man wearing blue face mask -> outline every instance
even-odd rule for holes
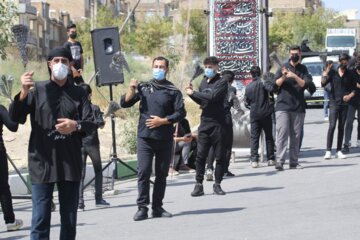
[[[57,186],[61,219],[60,240],[74,240],[76,236],[77,208],[79,200],[79,190],[82,166],[82,160],[81,149],[83,136],[96,130],[90,103],[84,90],[69,82],[67,75],[72,59],[71,53],[65,47],[56,47],[49,52],[48,61],[49,80],[35,83],[33,79],[34,72],[26,72],[21,77],[21,90],[15,97],[10,109],[10,115],[13,121],[23,124],[27,121],[27,115],[30,115],[31,129],[28,151],[29,171],[32,189],[32,218],[30,240],[46,239],[50,239],[51,204],[55,182]]]
[[[133,106],[136,102],[140,101],[139,109],[140,113],[138,128],[138,141],[137,146],[138,168],[138,196],[137,200],[138,210],[133,219],[137,221],[148,219],[148,206],[150,202],[150,181],[153,157],[155,156],[155,179],[152,202],[152,217],[172,217],[171,213],[168,212],[162,208],[166,185],[166,178],[168,174],[172,152],[172,148],[174,128],[173,124],[183,119],[186,115],[182,94],[171,82],[166,79],[166,75],[169,67],[169,61],[163,57],[156,57],[153,61],[152,65],[153,69],[152,73],[153,77],[150,81],[138,83],[135,79],[131,79],[128,91],[121,99],[120,104],[124,109]]]
[[[190,85],[185,89],[190,98],[200,105],[202,111],[200,125],[198,131],[198,150],[196,160],[196,184],[191,196],[195,197],[204,195],[204,192],[202,183],[204,179],[206,159],[209,153],[210,147],[213,147],[216,161],[215,174],[215,183],[213,187],[214,194],[221,195],[225,195],[225,194],[220,185],[223,177],[224,165],[223,145],[222,142],[224,138],[224,131],[223,127],[226,122],[226,114],[224,106],[224,103],[227,92],[229,79],[232,77],[231,74],[223,74],[221,77],[219,73],[219,60],[215,57],[208,57],[204,60],[205,72],[205,76],[201,83],[198,91],[194,91],[192,85]]]

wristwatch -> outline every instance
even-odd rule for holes
[[[78,121],[76,125],[76,130],[79,131],[81,130],[81,125]]]

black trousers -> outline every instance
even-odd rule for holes
[[[358,121],[357,129],[357,140],[360,140],[360,104],[354,105],[356,106],[348,104],[347,114],[345,127],[345,131],[344,146],[349,146],[350,144],[353,127],[353,123],[355,118],[356,111],[357,113],[357,123]]]
[[[172,148],[173,144],[172,140],[156,140],[147,138],[143,138],[139,137],[137,145],[138,169],[138,192],[137,205],[140,207],[146,207],[150,202],[150,179],[152,171],[152,165],[154,156],[155,158],[155,179],[152,200],[152,208],[162,207],[166,188],[166,179],[168,172],[172,155]]]
[[[224,161],[223,172],[226,173],[228,172],[228,168],[229,168],[233,142],[233,128],[232,123],[230,124],[226,124],[225,123],[223,132],[225,137],[224,138],[222,142],[223,144],[222,150],[223,148]],[[208,155],[206,165],[208,169],[214,169],[214,164],[215,158],[214,149],[215,148],[211,147]]]
[[[269,115],[265,117],[257,120],[251,120],[251,136],[250,140],[251,152],[251,161],[255,161],[258,162],[259,160],[259,156],[258,152],[259,146],[259,140],[262,129],[265,133],[266,150],[267,154],[267,160],[275,160],[274,149],[274,142],[272,130],[273,125],[272,122],[272,115]]]
[[[327,151],[331,151],[335,129],[336,127],[337,120],[339,120],[338,126],[338,130],[337,147],[336,151],[341,151],[344,134],[344,127],[346,119],[347,113],[347,105],[337,105],[330,103],[329,112],[329,127],[327,135]]]
[[[214,151],[215,161],[216,159],[215,176],[215,183],[221,183],[223,177],[224,169],[224,161],[223,146],[222,142],[224,139],[224,134],[223,127],[219,126],[215,126],[205,130],[199,130],[198,135],[198,148],[196,160],[196,179],[197,183],[202,183],[204,178],[206,161],[209,153],[210,148],[213,147]]]
[[[9,185],[8,182],[8,165],[6,153],[3,146],[0,146],[1,150],[0,151],[0,199],[1,207],[3,212],[5,223],[12,223],[16,220],[15,219],[12,203],[12,198]]]
[[[89,146],[83,146],[82,149],[82,156],[83,164],[82,173],[82,177],[80,185],[79,200],[80,204],[84,202],[83,193],[84,181],[86,173],[86,164],[87,156],[89,156],[92,162],[94,168],[95,176],[95,200],[98,201],[102,200],[102,184],[103,178],[101,161],[100,150],[100,146],[98,145],[91,145]]]

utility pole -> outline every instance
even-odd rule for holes
[[[261,60],[261,66],[263,73],[268,72],[269,68],[269,22],[269,18],[273,14],[269,12],[268,0],[261,0],[261,20],[262,26],[261,43],[262,47]]]

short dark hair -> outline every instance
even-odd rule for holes
[[[296,50],[301,51],[301,50],[300,46],[296,45],[291,46],[289,48],[289,52],[293,50]]]
[[[223,72],[222,70],[222,75],[230,75],[230,77],[229,82],[232,83],[234,79],[235,75],[233,71],[228,70],[224,70]]]
[[[255,78],[261,76],[261,70],[259,66],[252,66],[250,70],[250,73],[253,78]]]
[[[169,67],[169,60],[162,56],[157,56],[159,57],[154,58],[152,62],[153,65],[155,61],[165,61],[165,64],[168,69]]]
[[[85,90],[85,91],[88,97],[92,92],[92,90],[90,86],[91,85],[89,85],[85,83],[80,83],[82,84],[78,85],[80,87]]]
[[[67,31],[68,31],[72,28],[76,28],[76,24],[72,23],[67,26]]]
[[[348,61],[350,58],[350,56],[346,53],[341,53],[339,56],[339,61],[346,60]]]
[[[217,59],[215,56],[209,56],[211,57],[206,57],[203,62],[204,65],[212,64],[213,65],[218,65],[219,63],[218,57]]]

